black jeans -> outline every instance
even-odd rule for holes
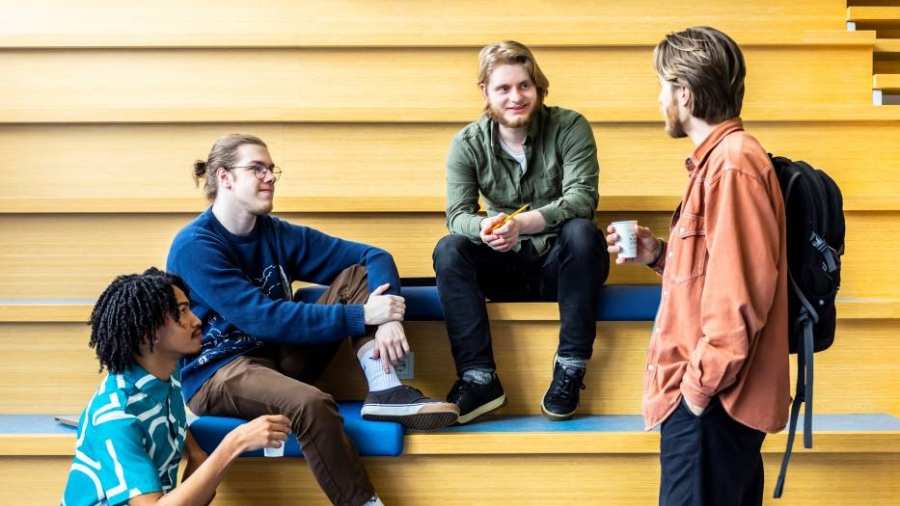
[[[659,506],[757,506],[762,504],[764,476],[763,464],[760,452],[765,433],[746,426],[731,418],[716,397],[699,417],[690,412],[683,400],[679,406],[663,423],[661,429],[661,476]]]
[[[596,333],[596,315],[599,289],[606,280],[609,269],[609,259],[604,236],[589,219],[573,219],[564,223],[549,252],[542,256],[537,255],[530,241],[523,242],[520,251],[500,253],[481,243],[475,243],[460,235],[448,235],[440,240],[434,250],[433,257],[438,291],[444,311],[447,329],[458,374],[473,368],[496,368],[492,351],[490,329],[485,303],[486,297],[493,301],[558,300],[560,311],[560,332],[558,354],[568,358],[589,359]]]

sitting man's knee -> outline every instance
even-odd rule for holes
[[[582,218],[574,218],[565,222],[562,226],[560,232],[560,236],[562,240],[571,243],[581,243],[592,246],[598,241],[598,232],[595,224],[590,220]]]
[[[316,388],[311,387],[303,391],[301,395],[288,404],[288,412],[284,414],[291,418],[296,430],[302,430],[299,428],[309,426],[314,423],[320,423],[325,422],[330,419],[339,417],[338,412],[337,403],[331,395]]]
[[[462,253],[463,249],[469,245],[470,241],[467,237],[460,235],[450,234],[439,240],[434,249],[433,254],[434,265],[436,269],[447,263],[451,263],[459,259]]]

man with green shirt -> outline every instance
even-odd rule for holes
[[[506,41],[484,47],[480,53],[479,85],[485,100],[485,116],[462,129],[453,139],[447,163],[447,222],[450,233],[438,242],[433,255],[437,284],[459,377],[447,397],[461,408],[458,423],[466,423],[505,404],[506,397],[496,372],[485,300],[559,300],[560,313],[560,340],[553,368],[553,379],[541,403],[542,412],[552,420],[564,420],[574,415],[596,332],[595,319],[598,293],[608,274],[609,258],[603,237],[593,222],[598,199],[598,166],[596,145],[589,122],[577,112],[542,104],[550,85],[528,48],[518,42]],[[479,194],[484,200],[489,217],[479,216]],[[527,204],[530,209],[507,220],[508,214]]]

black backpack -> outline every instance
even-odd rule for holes
[[[785,204],[789,294],[789,352],[797,354],[798,371],[795,396],[791,406],[788,440],[774,494],[776,499],[782,495],[787,467],[792,451],[801,403],[805,403],[804,424],[804,448],[812,448],[813,358],[814,353],[830,348],[834,340],[836,321],[835,298],[840,285],[841,256],[844,251],[845,226],[841,192],[833,180],[826,174],[801,161],[794,161],[770,154],[781,188]]]

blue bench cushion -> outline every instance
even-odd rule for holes
[[[364,456],[399,456],[403,451],[403,440],[404,430],[400,424],[391,422],[366,421],[360,416],[361,402],[338,402],[340,412],[344,419],[345,431],[360,454]],[[214,450],[225,435],[246,421],[238,418],[211,416],[200,416],[191,425],[191,431],[202,448],[208,453]],[[289,437],[285,449],[285,456],[302,457],[302,450],[299,446],[296,437]],[[263,457],[263,450],[258,450],[244,454],[244,456]]]
[[[660,287],[656,285],[609,285],[601,288],[596,317],[597,321],[653,321],[655,317],[660,298]],[[443,310],[435,286],[404,286],[401,291],[406,300],[407,307],[405,321],[440,321],[444,319]],[[304,302],[314,303],[326,289],[320,286],[313,286],[299,290],[298,299]]]

